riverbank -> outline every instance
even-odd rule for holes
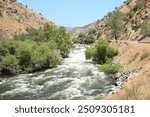
[[[150,49],[150,44],[139,43],[116,42],[112,42],[111,45],[113,47],[119,50],[119,54],[118,56],[114,58],[114,61],[119,63],[119,64],[123,65],[120,72],[116,75],[117,82],[116,83],[112,90],[109,94],[105,99],[109,99],[113,100],[120,99],[150,99],[150,58],[150,54],[149,47]]]

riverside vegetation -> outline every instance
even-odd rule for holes
[[[28,28],[27,30],[28,34],[22,34],[17,36],[16,35],[14,40],[12,41],[2,41],[0,44],[0,71],[2,75],[14,75],[18,73],[28,73],[42,70],[48,68],[52,68],[59,64],[61,60],[62,57],[66,57],[68,55],[69,51],[69,50],[72,46],[70,39],[69,33],[67,33],[64,27],[57,28],[54,26],[50,24],[46,23],[43,28],[38,29]]]
[[[86,50],[86,58],[88,59],[92,59],[98,63],[102,64],[99,66],[99,70],[103,72],[105,72],[111,76],[113,74],[117,73],[119,70],[119,65],[112,63],[112,61],[113,57],[118,55],[118,51],[117,50],[112,48],[109,46],[109,42],[107,40],[99,39],[97,43]]]

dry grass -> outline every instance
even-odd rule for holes
[[[104,99],[115,100],[150,100],[150,44],[131,44],[127,45],[121,44],[122,45],[115,43],[117,44],[111,45],[113,46],[117,48],[118,48],[119,52],[122,52],[125,48],[126,50],[126,52],[120,54],[116,59],[125,65],[125,71],[129,71],[136,68],[141,67],[142,67],[142,69],[140,73],[134,78],[126,83],[124,85],[122,90],[116,94],[109,96],[108,96]]]
[[[148,58],[149,58],[150,54],[150,50],[142,50],[140,54],[140,60],[142,60]]]
[[[50,22],[49,21],[39,14],[35,12],[32,10],[25,8],[27,7],[22,6],[17,3],[14,3],[14,7],[17,11],[19,15],[20,13],[20,19],[18,20],[13,17],[9,16],[6,14],[6,10],[4,9],[3,8],[4,14],[4,16],[2,17],[0,17],[0,27],[1,25],[0,29],[3,29],[3,31],[6,31],[9,37],[12,38],[15,34],[19,34],[24,33],[26,32],[26,28],[28,27],[32,27],[37,29],[38,28],[46,22]],[[27,14],[29,15],[26,15]]]

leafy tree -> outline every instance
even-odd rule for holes
[[[98,63],[105,64],[107,62],[109,61],[107,60],[111,61],[113,57],[117,55],[118,53],[118,51],[114,49],[109,46],[109,42],[106,40],[101,39],[97,42],[98,43],[93,46],[89,48],[87,48],[85,55],[86,55],[86,59],[91,59],[92,57],[94,61],[95,59]]]
[[[104,40],[100,39],[102,40],[99,40],[97,46],[96,47],[97,53],[96,58],[97,56],[97,61],[100,63],[105,63],[106,61],[107,52],[108,44],[109,44],[108,41]]]
[[[142,0],[137,0],[136,3],[136,4],[133,9],[134,13],[135,12],[142,8]],[[144,0],[144,1],[145,1],[146,0]]]
[[[38,29],[28,28],[25,30],[29,33],[18,35],[16,35],[14,41],[11,42],[3,41],[0,43],[0,64],[3,63],[9,63],[13,70],[21,69],[17,71],[22,72],[24,73],[36,71],[48,68],[56,67],[55,66],[60,63],[61,57],[66,57],[69,52],[69,51],[72,46],[72,44],[70,40],[70,36],[69,34],[64,27],[55,27],[54,25],[47,23],[46,23],[43,28]],[[17,65],[17,67],[13,66],[11,66],[11,63],[13,60]],[[6,70],[9,71],[11,71],[11,69]],[[10,59],[7,58],[11,57],[10,58]]]
[[[114,38],[117,39],[121,36],[121,33],[122,35],[125,31],[124,30],[124,22],[125,18],[123,14],[124,13],[122,13],[118,10],[113,12],[108,15],[109,17],[107,20],[106,24],[113,30],[111,31]]]
[[[37,47],[35,52],[32,56],[32,62],[35,64],[41,62],[47,62],[47,60],[51,57],[52,53],[48,46],[44,44],[41,44],[41,45]]]
[[[53,40],[54,36],[55,38],[55,33],[54,26],[48,23],[47,22],[44,26],[43,30],[42,28],[43,33],[41,34],[43,34],[41,38],[43,38],[43,41],[47,42],[51,40]]]
[[[67,33],[65,28],[63,27],[59,27],[61,28],[57,29],[57,40],[56,41],[58,49],[62,52],[60,53],[64,53],[66,56],[69,52],[69,50],[72,46],[72,44],[70,40],[70,36],[69,33]]]
[[[85,53],[86,59],[90,59],[95,57],[96,53],[96,50],[94,46],[93,46],[89,48],[88,47]]]
[[[23,71],[27,71],[28,72],[32,71],[32,68],[31,63],[32,65],[31,60],[31,56],[34,50],[35,46],[36,46],[34,42],[26,40],[27,41],[20,42],[18,48],[16,49],[17,55],[18,60],[19,58],[19,64],[21,67]]]
[[[84,41],[85,44],[90,44],[95,42],[95,38],[93,34],[88,34],[90,35],[87,35],[86,39]]]
[[[113,57],[118,55],[118,51],[110,47],[107,47],[107,58],[113,58]]]

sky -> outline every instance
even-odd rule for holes
[[[125,0],[16,0],[19,2],[23,4],[28,6],[28,8],[32,9],[37,12],[40,13],[48,19],[53,22],[57,25],[69,27],[80,27],[88,24],[98,20],[99,19],[104,18],[102,17],[108,13],[108,12],[112,11],[117,7],[121,6]]]

